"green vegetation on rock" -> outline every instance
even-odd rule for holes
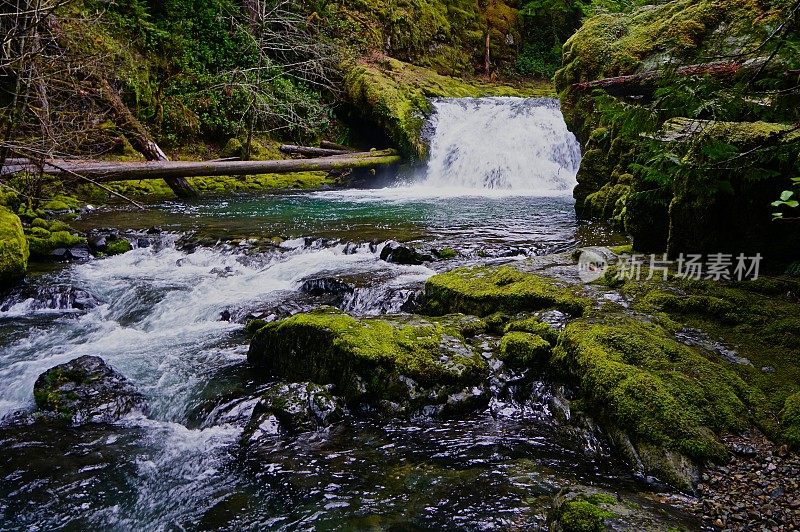
[[[23,228],[19,217],[4,207],[0,206],[0,288],[15,282],[23,277],[26,272],[29,253],[28,243],[23,232]]]
[[[575,315],[582,315],[589,305],[589,300],[579,294],[579,287],[531,273],[525,273],[511,266],[494,267],[490,266],[460,268],[433,276],[427,281],[425,291],[425,311],[430,314],[437,315],[459,312],[483,317],[498,311],[503,311],[513,313],[553,308]]]
[[[349,401],[386,399],[391,401],[430,400],[425,397],[416,397],[404,379],[411,379],[422,387],[438,387],[442,393],[460,391],[466,386],[480,383],[487,369],[482,358],[465,344],[457,321],[412,320],[408,323],[395,323],[379,318],[356,319],[337,310],[324,308],[265,325],[254,334],[248,354],[248,361],[256,367],[266,370],[269,375],[296,381],[309,381],[319,384],[335,384],[337,393]]]
[[[543,367],[547,365],[551,350],[551,346],[549,342],[537,335],[524,332],[509,332],[502,337],[498,354],[498,358],[514,366],[521,367]]]
[[[125,239],[122,238],[118,239],[112,240],[107,243],[105,251],[107,255],[117,255],[125,253],[132,249],[130,242]]]
[[[583,395],[593,411],[630,434],[633,438],[679,452],[696,460],[721,459],[727,453],[714,434],[746,428],[751,420],[750,411],[764,415],[766,403],[763,393],[747,384],[723,362],[715,362],[697,350],[679,342],[665,329],[659,325],[626,317],[608,314],[574,321],[567,326],[554,353],[554,364],[568,377],[579,383]]]
[[[600,494],[594,494],[587,496],[579,496],[564,502],[555,510],[555,514],[551,519],[565,532],[601,532],[606,530],[605,521],[616,517],[615,513],[605,508],[607,506],[612,506],[617,503],[616,499],[610,495]]]

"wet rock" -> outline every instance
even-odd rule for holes
[[[76,246],[68,249],[67,252],[67,256],[70,260],[81,261],[90,260],[91,256],[90,250],[88,246]]]
[[[392,263],[406,265],[419,265],[434,260],[431,255],[422,253],[410,246],[393,241],[389,241],[382,249],[380,255],[381,260]]]
[[[269,376],[294,381],[310,381],[322,384],[333,383],[337,393],[350,403],[376,403],[386,400],[405,405],[407,411],[413,411],[432,404],[443,405],[450,395],[484,382],[487,375],[487,364],[465,340],[457,319],[443,319],[437,321],[398,317],[390,319],[368,318],[357,319],[337,310],[324,308],[265,325],[254,334],[248,354],[248,362]]]
[[[225,310],[220,313],[220,316],[219,321],[224,321],[228,322],[231,321],[231,313],[229,310]]]
[[[305,382],[303,383],[281,383],[270,386],[264,393],[254,408],[250,421],[244,431],[244,439],[251,441],[263,435],[275,434],[283,431],[293,434],[317,430],[328,426],[344,418],[344,409],[341,401],[331,394],[332,386],[325,386]]]
[[[87,241],[89,246],[93,251],[98,252],[105,252],[107,244],[107,238],[105,234],[90,233],[87,237]]]
[[[61,262],[61,261],[65,261],[69,260],[68,249],[66,248],[56,248],[50,252],[49,257],[53,260]]]
[[[675,334],[675,337],[681,342],[687,345],[699,347],[715,353],[728,362],[741,365],[752,365],[750,361],[744,357],[740,357],[736,351],[727,347],[720,342],[715,341],[702,331],[690,328],[685,328]]]
[[[54,414],[74,425],[80,425],[88,423],[107,423],[115,421],[135,410],[141,410],[146,407],[146,400],[125,377],[106,364],[100,357],[86,355],[51,368],[39,376],[34,385],[34,396],[37,406],[41,411]]]
[[[149,239],[141,237],[137,239],[137,247],[140,248],[146,248],[150,247],[151,243]]]
[[[353,293],[354,287],[348,283],[332,277],[324,277],[304,280],[299,290],[306,293],[317,296],[326,295],[343,295]]]

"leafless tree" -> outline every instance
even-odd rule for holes
[[[243,91],[247,96],[248,105],[243,121],[246,129],[245,156],[249,159],[254,133],[258,130],[275,130],[275,124],[283,124],[277,127],[291,127],[308,128],[307,118],[297,111],[296,102],[288,101],[273,90],[273,84],[287,78],[323,91],[334,92],[338,89],[334,79],[337,60],[335,48],[329,44],[317,26],[320,18],[305,14],[300,4],[295,0],[244,0],[246,34],[250,36],[257,55],[256,63],[248,68],[238,69],[229,73],[229,84],[227,88]]]

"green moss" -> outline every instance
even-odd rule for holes
[[[578,294],[579,288],[534,274],[522,272],[510,266],[484,267],[460,268],[431,277],[426,284],[425,299],[425,311],[430,314],[437,315],[456,312],[481,316],[487,316],[497,311],[518,312],[553,308],[576,315],[581,315],[589,305],[589,300]]]
[[[787,398],[781,416],[781,423],[785,439],[796,449],[800,449],[800,393],[795,393]]]
[[[50,223],[45,220],[41,218],[35,218],[30,224],[32,228],[37,228],[48,229],[49,231]]]
[[[695,349],[678,342],[663,327],[622,316],[609,315],[602,318],[589,318],[569,323],[554,353],[555,363],[566,375],[580,383],[582,392],[591,407],[615,425],[624,428],[635,439],[678,452],[697,460],[720,459],[726,454],[724,448],[715,437],[715,433],[743,429],[752,421],[750,412],[763,413],[766,405],[764,394],[748,385],[731,369],[721,362],[712,361]]]
[[[506,333],[517,331],[537,335],[545,339],[550,345],[555,346],[558,340],[559,332],[547,323],[543,322],[535,317],[527,317],[520,319],[515,319],[506,324],[503,330]]]
[[[788,397],[800,391],[800,362],[797,357],[797,347],[800,343],[800,305],[790,294],[798,289],[796,282],[762,279],[728,285],[710,281],[673,278],[668,281],[628,282],[621,287],[622,292],[631,299],[636,310],[658,316],[661,321],[673,323],[675,328],[687,325],[701,330],[751,361],[752,365],[735,364],[728,366],[747,382],[765,394],[769,403],[764,411],[756,412],[759,421],[770,436],[779,439],[783,438],[775,422]],[[762,368],[773,368],[763,372]]]
[[[0,287],[16,282],[25,275],[29,254],[29,246],[24,234],[20,218],[4,207],[0,207]]]
[[[111,256],[125,253],[133,249],[129,241],[125,239],[117,239],[108,242],[106,248],[106,254]]]
[[[34,237],[47,239],[52,235],[48,229],[36,226],[32,226],[27,232],[30,236],[34,236]]]
[[[588,499],[579,499],[570,501],[563,503],[557,511],[557,515],[556,520],[560,525],[564,532],[601,532],[607,529],[603,521],[616,517],[614,513],[601,507],[602,504],[613,504],[616,502],[611,496],[610,500],[604,496],[596,495]]]
[[[458,256],[458,252],[454,249],[450,247],[444,247],[436,252],[437,257],[443,260],[448,260],[454,258]]]
[[[312,312],[298,315],[261,327],[253,338],[248,355],[249,362],[268,371],[271,375],[295,381],[309,381],[321,384],[334,383],[338,393],[350,401],[362,398],[401,400],[410,398],[408,387],[401,381],[400,376],[409,377],[423,386],[441,386],[452,385],[461,390],[465,385],[479,383],[486,370],[486,365],[482,358],[464,345],[460,331],[436,321],[412,321],[408,323],[392,323],[383,319],[371,318],[357,319],[334,309],[322,309]]]
[[[549,342],[537,335],[524,332],[509,332],[502,337],[498,357],[509,364],[518,367],[543,367],[547,364],[551,351],[551,346]]]

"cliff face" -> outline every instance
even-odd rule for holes
[[[563,63],[555,78],[566,120],[583,144],[584,158],[575,192],[576,208],[581,217],[607,220],[631,232],[637,250],[660,252],[668,248],[670,253],[759,252],[790,258],[797,255],[797,237],[788,225],[771,223],[772,203],[799,172],[794,124],[798,119],[798,22],[796,5],[785,0],[766,2],[721,0],[705,1],[675,0],[658,5],[642,7],[627,14],[604,14],[591,18],[564,46]]]

